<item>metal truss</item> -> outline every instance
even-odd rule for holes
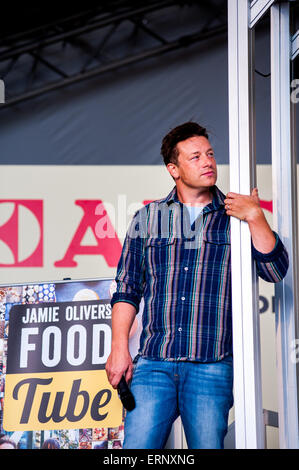
[[[1,105],[0,109],[34,98],[38,96],[100,75],[141,61],[159,56],[191,45],[227,33],[227,15],[226,0],[187,0],[152,0],[144,3],[135,1],[114,0],[98,2],[96,7],[88,8],[84,11],[74,13],[46,24],[37,24],[33,27],[0,36],[0,78],[5,81],[6,103]],[[189,15],[190,24],[184,24],[184,31],[188,30],[188,35],[182,33],[182,28],[177,28],[182,13],[189,9],[193,13]]]

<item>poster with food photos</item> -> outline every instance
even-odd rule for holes
[[[0,288],[0,434],[14,440],[18,449],[38,449],[42,448],[65,449],[113,449],[122,448],[124,436],[124,421],[125,413],[116,391],[109,384],[105,370],[105,364],[111,349],[111,298],[116,288],[114,279],[100,279],[98,280],[75,280],[5,286]],[[130,332],[130,351],[133,358],[137,354],[141,324],[138,314]]]

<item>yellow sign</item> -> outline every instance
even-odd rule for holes
[[[109,299],[85,301],[57,302],[35,304],[16,304],[10,309],[7,363],[5,388],[3,426],[6,431],[21,431],[119,427],[122,422],[122,406],[116,390],[111,387],[108,381],[105,369],[105,364],[111,348],[111,311]]]
[[[7,431],[20,431],[41,429],[46,430],[109,427],[119,427],[122,421],[122,406],[116,391],[109,384],[105,370],[89,371],[19,374],[7,374],[5,386],[5,403],[3,427]]]

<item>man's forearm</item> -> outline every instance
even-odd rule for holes
[[[112,348],[119,348],[128,347],[129,334],[136,315],[136,308],[132,304],[125,302],[118,302],[114,304],[112,311]]]
[[[267,221],[262,209],[260,207],[257,213],[253,217],[248,220],[249,229],[251,234],[252,242],[256,250],[262,253],[269,253],[275,248],[276,239]]]
[[[253,244],[256,250],[264,254],[269,253],[275,248],[276,239],[267,221],[259,202],[258,191],[256,187],[252,191],[250,196],[229,192],[224,201],[227,215],[235,217],[248,223]]]
[[[106,363],[106,371],[108,379],[113,388],[116,388],[120,381],[121,377],[125,374],[125,378],[128,382],[132,376],[132,372],[133,368],[132,359],[129,352],[129,333],[136,314],[136,308],[131,304],[124,302],[118,302],[114,304],[112,311],[112,339],[111,352]]]

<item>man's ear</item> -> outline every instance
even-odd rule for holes
[[[178,172],[177,165],[176,165],[173,163],[168,163],[166,167],[171,176],[175,179],[177,179],[179,175]]]

